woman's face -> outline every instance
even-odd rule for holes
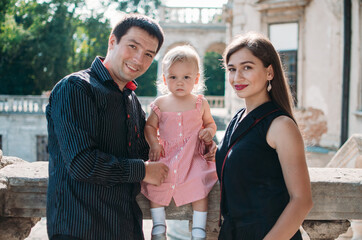
[[[254,56],[250,50],[246,48],[242,48],[236,52],[231,55],[227,64],[227,74],[229,82],[233,88],[238,97],[243,98],[247,101],[256,99],[254,100],[260,101],[269,99],[267,88],[268,80],[273,80],[273,70],[271,65],[266,68],[260,59]]]

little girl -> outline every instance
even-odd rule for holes
[[[195,50],[189,46],[184,45],[173,48],[166,54],[162,62],[163,74],[163,80],[162,85],[168,90],[168,94],[158,97],[151,105],[152,111],[146,122],[145,131],[145,137],[150,146],[149,160],[164,162],[169,168],[169,173],[160,186],[143,183],[141,192],[150,200],[152,221],[153,219],[152,239],[166,239],[165,208],[173,198],[177,207],[191,202],[194,211],[193,216],[192,239],[207,239],[205,230],[207,214],[208,194],[217,180],[215,163],[211,161],[206,161],[204,157],[205,145],[212,144],[212,139],[216,132],[216,125],[212,117],[207,100],[201,95],[194,95],[194,91],[203,86],[200,77],[200,59]]]

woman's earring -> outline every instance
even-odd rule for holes
[[[272,88],[271,84],[271,80],[268,80],[268,82],[267,91],[270,92]]]

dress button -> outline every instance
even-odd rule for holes
[[[178,157],[176,154],[175,158],[177,159]]]
[[[179,116],[182,114],[180,113],[176,114]]]
[[[183,150],[183,147],[181,147],[181,150]]]
[[[175,185],[172,185],[172,189],[176,188],[175,187]]]
[[[181,123],[179,123],[179,126],[181,126]]]
[[[174,170],[175,175],[177,171],[178,170]]]
[[[180,138],[182,135],[182,133],[180,133]]]

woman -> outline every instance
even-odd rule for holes
[[[233,88],[238,97],[245,99],[246,107],[241,109],[232,119],[227,129],[223,140],[219,145],[216,155],[217,172],[221,185],[221,210],[224,220],[220,232],[219,239],[273,240],[302,239],[299,227],[312,207],[311,189],[307,165],[305,160],[304,145],[301,134],[295,121],[292,110],[293,103],[291,95],[281,64],[280,57],[269,40],[265,37],[256,33],[249,33],[235,38],[226,49],[223,56],[229,82]]]

